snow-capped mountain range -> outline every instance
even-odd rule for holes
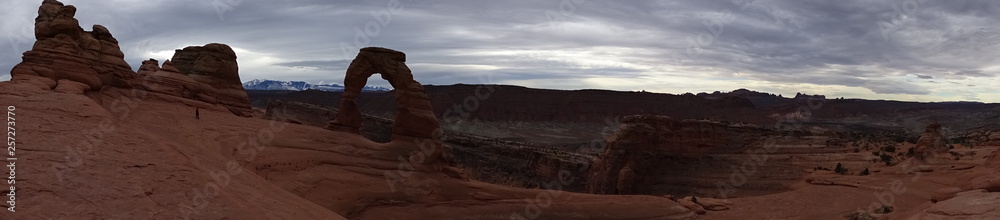
[[[244,90],[275,90],[298,91],[313,89],[325,91],[343,91],[345,86],[336,83],[326,84],[313,84],[302,81],[283,81],[260,79],[254,79],[243,84]],[[366,91],[388,91],[391,89],[379,86],[366,86],[361,90]]]

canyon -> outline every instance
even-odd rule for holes
[[[1000,104],[961,102],[928,103],[853,99],[829,99],[821,95],[802,94],[789,98],[747,90],[683,95],[605,90],[554,90],[495,84],[434,86],[419,83],[420,72],[409,69],[405,52],[379,47],[361,47],[345,71],[344,91],[245,91],[235,50],[227,44],[214,43],[177,49],[170,60],[145,59],[134,72],[108,28],[98,25],[85,32],[75,17],[76,7],[53,0],[44,0],[35,19],[35,45],[11,72],[12,80],[0,83],[0,102],[16,106],[17,140],[23,162],[15,188],[0,190],[0,194],[17,193],[18,212],[0,212],[1,219],[620,219],[990,219],[1000,218]],[[367,89],[375,74],[392,85],[389,91]]]

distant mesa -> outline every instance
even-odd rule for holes
[[[263,119],[278,120],[290,123],[308,125],[316,127],[323,127],[336,116],[338,109],[300,102],[290,101],[271,100],[267,104]],[[378,143],[387,143],[391,141],[392,129],[392,120],[385,118],[369,115],[363,115],[364,121],[360,130],[362,136]]]
[[[302,81],[285,81],[262,79],[255,79],[242,84],[245,90],[261,90],[284,91],[301,91],[313,89],[314,90],[329,91],[336,92],[343,91],[345,87],[339,84],[333,83],[323,84],[325,83],[313,84]],[[366,92],[373,91],[390,91],[390,89],[379,86],[365,86],[361,89]]]

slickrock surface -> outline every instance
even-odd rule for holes
[[[241,87],[235,51],[222,43],[180,49],[170,61],[146,60],[133,73],[109,31],[99,25],[85,32],[74,18],[76,8],[51,0],[44,0],[36,20],[36,44],[12,71],[12,81],[0,82],[0,102],[16,105],[18,153],[17,213],[0,212],[1,219],[582,219],[842,219],[845,214],[889,206],[898,211],[878,216],[890,219],[997,219],[1000,163],[995,146],[973,145],[947,149],[943,126],[979,132],[968,140],[996,144],[996,132],[981,120],[956,124],[948,117],[997,107],[988,105],[906,103],[864,112],[883,101],[837,100],[814,112],[815,117],[786,130],[757,126],[781,120],[812,95],[789,100],[737,90],[731,94],[675,95],[590,90],[574,91],[539,90],[520,87],[456,86],[461,94],[446,90],[426,91],[409,70],[404,53],[384,48],[363,48],[346,71],[346,90],[335,102],[340,111],[282,102],[269,107],[264,118],[252,118],[248,97]],[[873,126],[856,125],[855,121],[894,123],[901,113],[922,118],[924,113],[942,116],[944,125],[930,126],[919,139],[888,132],[870,132]],[[361,89],[375,72],[393,85],[394,102],[360,101]],[[380,138],[362,137],[370,120],[359,111],[365,103],[381,106],[395,119],[376,121]],[[611,139],[605,142],[587,132],[606,117],[651,113],[623,118]],[[448,107],[488,90],[490,99],[482,101],[481,110],[463,113]],[[919,157],[936,159],[930,163],[908,163],[910,146]],[[518,128],[505,134],[474,123],[478,119],[491,126]],[[454,123],[442,125],[436,115],[450,115]],[[828,169],[841,162],[847,170],[836,174]],[[602,145],[588,150],[583,144],[596,140]],[[469,132],[449,135],[442,127]],[[588,125],[573,127],[576,121],[587,121]],[[711,110],[683,106],[706,106]]]
[[[1000,219],[1000,193],[995,192],[991,193],[983,191],[970,191],[959,193],[953,198],[936,203],[911,219],[931,220],[956,220],[989,219]]]

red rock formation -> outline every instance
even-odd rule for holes
[[[967,180],[964,189],[969,190],[977,190],[982,189],[991,192],[1000,192],[1000,150],[997,150],[991,155],[987,157],[987,160],[983,166],[976,168],[964,176],[960,181],[964,181]]]
[[[450,167],[433,173],[418,164],[414,155],[404,160],[401,155],[427,149],[439,150],[437,121],[423,111],[431,110],[422,91],[402,63],[402,57],[367,47],[355,63],[361,68],[349,72],[349,82],[359,79],[357,73],[365,74],[365,63],[381,65],[366,70],[382,73],[396,88],[400,107],[391,144],[377,144],[353,134],[205,111],[200,119],[191,118],[190,105],[206,106],[202,103],[169,94],[192,95],[199,100],[226,96],[215,86],[232,80],[226,60],[235,58],[207,50],[189,55],[182,51],[176,66],[169,62],[157,68],[158,62],[149,60],[140,69],[145,79],[136,79],[140,85],[157,89],[139,105],[130,106],[127,112],[110,111],[87,96],[57,92],[49,90],[72,92],[101,88],[101,95],[121,95],[123,90],[114,85],[117,79],[127,83],[129,78],[111,77],[109,82],[100,77],[91,83],[85,74],[79,79],[20,74],[18,81],[0,82],[0,103],[17,103],[18,125],[28,129],[18,130],[18,136],[20,152],[29,152],[28,162],[38,166],[21,166],[17,173],[18,212],[0,212],[0,219],[51,219],[56,218],[139,219],[447,219],[459,217],[475,219],[577,219],[584,217],[615,219],[690,219],[694,214],[669,199],[650,196],[604,196],[548,190],[514,188],[469,181],[460,170]],[[36,60],[42,63],[26,63],[23,68],[42,66],[46,60]],[[424,154],[424,161],[437,161],[436,154]],[[381,61],[397,62],[387,72]],[[349,92],[360,86],[351,82]],[[45,9],[56,1],[46,1]]]
[[[139,87],[154,92],[218,105],[237,115],[248,117],[252,115],[249,99],[240,82],[235,54],[229,46],[222,44],[210,44],[203,47],[188,47],[182,50],[177,50],[174,56],[176,64],[168,60],[164,62],[162,67],[158,67],[158,61],[153,59],[144,61],[138,72],[143,80]]]
[[[249,99],[243,87],[238,73],[237,56],[231,47],[224,44],[213,43],[202,46],[192,46],[176,51],[172,59],[173,65],[182,74],[201,84],[200,93],[196,94],[198,99],[207,102],[220,105],[225,107],[235,114],[247,117],[251,115],[252,110],[249,103]],[[163,66],[168,66],[169,60]]]
[[[675,120],[664,116],[638,115],[623,118],[620,130],[606,143],[604,152],[600,154],[591,167],[587,184],[587,192],[598,194],[645,194],[649,195],[701,193],[709,194],[717,192],[716,181],[729,181],[733,166],[739,167],[743,161],[739,161],[718,157],[718,154],[737,154],[761,146],[765,137],[775,133],[762,128],[746,126],[733,126],[711,121],[683,120]],[[765,166],[753,164],[754,172],[766,172],[768,176],[777,173],[787,173],[793,176],[773,176],[768,180],[753,180],[763,175],[747,175],[762,188],[779,187],[779,184],[767,185],[778,179],[792,180],[798,178],[790,168],[774,161]],[[711,176],[718,179],[707,178],[695,179],[688,178],[696,176],[704,177]],[[754,191],[758,189],[742,188],[746,191]]]
[[[945,139],[941,133],[941,124],[933,123],[926,127],[925,132],[921,134],[914,148],[914,157],[920,162],[926,162],[937,154],[948,150]]]
[[[131,69],[119,47],[118,42],[104,26],[93,25],[93,31],[83,31],[75,17],[76,7],[53,0],[45,0],[39,8],[35,26],[36,43],[32,49],[24,53],[22,61],[11,70],[12,81],[28,81],[42,89],[50,89],[64,93],[88,94],[100,103],[103,95],[115,97],[125,94],[137,94],[126,92],[105,92],[112,88],[128,89],[135,88],[219,105],[238,115],[250,116],[251,110],[248,98],[239,79],[235,52],[228,46],[221,44],[210,44],[203,47],[190,47],[177,51],[174,60],[179,61],[177,68],[168,60],[160,68],[157,60],[147,60],[140,66],[138,74]],[[100,92],[105,94],[92,95],[87,92]]]
[[[678,203],[692,211],[697,214],[701,215],[706,214],[706,209],[702,206],[693,201],[693,197],[689,196],[676,201],[678,202]]]
[[[440,127],[428,98],[421,84],[413,79],[413,75],[405,64],[405,53],[385,48],[369,47],[362,48],[347,70],[345,81],[345,89],[341,99],[338,115],[326,127],[332,130],[344,131],[359,134],[363,118],[356,101],[369,77],[374,74],[379,73],[381,77],[389,82],[395,90],[397,105],[397,111],[394,118],[392,140],[403,142],[413,143],[423,140],[433,140],[433,146],[421,146],[421,148],[430,148],[425,162],[432,163],[440,160],[443,150],[439,138],[443,132]]]
[[[984,190],[975,190],[957,193],[953,198],[936,203],[909,219],[1000,219],[1000,206],[996,205],[1000,203],[1000,193],[989,193]]]
[[[92,31],[84,31],[79,25],[78,20],[74,18],[76,11],[74,6],[67,6],[57,0],[45,0],[39,8],[35,26],[35,32],[36,42],[31,50],[24,53],[22,62],[14,67],[11,72],[12,81],[26,80],[31,81],[36,81],[38,85],[49,85],[53,84],[57,87],[72,87],[59,90],[66,91],[99,91],[108,87],[130,88],[135,75],[131,68],[125,60],[116,40],[106,28],[100,25],[94,25]]]
[[[139,86],[150,91],[163,94],[189,99],[198,100],[198,94],[202,94],[202,85],[198,82],[183,74],[171,67],[170,61],[166,61],[161,69],[157,60],[151,59],[143,62],[139,69],[138,73],[144,81]]]

